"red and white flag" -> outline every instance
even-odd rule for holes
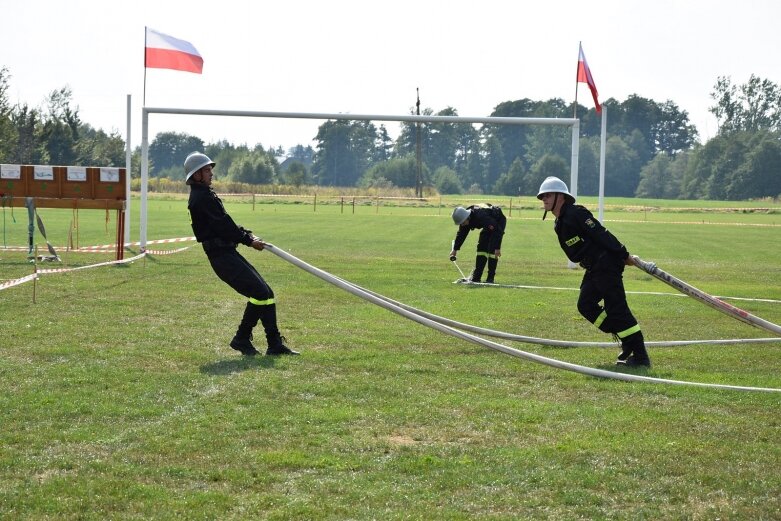
[[[171,69],[201,74],[203,67],[203,59],[195,47],[189,42],[175,38],[147,27],[145,41],[145,67]]]
[[[601,114],[601,106],[598,99],[598,92],[593,78],[582,48],[582,43],[579,46],[579,54],[577,72],[577,83],[587,83],[591,92],[595,105],[596,112]]]

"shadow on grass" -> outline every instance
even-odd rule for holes
[[[276,362],[276,357],[268,356],[253,356],[255,357],[241,356],[243,357],[228,359],[202,365],[200,368],[201,373],[212,375],[227,375],[255,368],[269,368],[274,366]]]
[[[642,376],[650,376],[651,368],[641,367],[630,367],[618,365],[614,363],[609,364],[605,363],[606,364],[597,364],[595,368],[617,373],[630,374]]]

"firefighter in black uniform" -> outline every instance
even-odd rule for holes
[[[215,163],[205,154],[194,152],[187,156],[184,163],[186,182],[191,188],[188,206],[193,230],[197,240],[201,244],[216,275],[236,291],[249,299],[237,331],[229,346],[245,355],[252,356],[258,353],[251,341],[253,329],[260,320],[264,329],[267,342],[266,355],[277,355],[300,354],[286,346],[277,326],[276,309],[273,291],[257,271],[237,250],[238,243],[263,251],[265,243],[251,232],[237,225],[225,210],[221,200],[210,187]]]
[[[485,283],[495,284],[495,275],[499,259],[501,255],[501,245],[506,225],[506,218],[499,207],[488,204],[475,204],[466,208],[459,206],[453,212],[452,217],[455,224],[459,226],[450,254],[451,260],[455,260],[457,254],[471,230],[476,229],[481,229],[478,240],[475,267],[467,282],[479,283],[486,265],[489,266]]]
[[[620,339],[622,349],[616,362],[618,366],[651,367],[651,362],[646,350],[642,332],[628,305],[622,279],[625,265],[634,265],[634,260],[622,243],[612,234],[584,207],[576,204],[565,183],[556,177],[548,177],[541,184],[537,198],[543,201],[545,212],[543,220],[549,211],[556,216],[555,229],[561,248],[572,262],[578,263],[586,270],[581,285],[577,307],[582,316],[606,333],[610,333]],[[599,302],[604,300],[604,308]]]

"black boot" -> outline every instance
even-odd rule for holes
[[[483,273],[485,267],[487,262],[487,257],[484,255],[477,255],[475,261],[475,267],[471,274],[469,278],[470,282],[479,283]]]
[[[621,347],[621,351],[617,358],[616,364],[621,365],[625,364],[627,359],[631,356],[632,352],[632,348],[628,345],[624,343],[620,337],[614,333],[612,335],[615,342]]]
[[[641,330],[622,339],[622,352],[616,365],[622,365],[626,367],[638,367],[651,368],[651,363],[650,358],[645,347],[644,340]],[[622,361],[621,356],[628,351],[632,353]]]
[[[235,335],[230,343],[230,347],[248,356],[253,356],[259,353],[251,342],[252,336],[252,331],[259,319],[258,306],[252,304],[248,302],[246,306],[242,320]]]
[[[278,334],[276,338],[269,340],[268,347],[265,355],[272,355],[270,356],[281,355],[299,355],[300,353],[291,349],[285,345],[286,338]]]
[[[268,347],[265,355],[297,355],[301,353],[292,350],[285,345],[285,338],[282,337],[278,329],[276,315],[276,307],[274,303],[268,305],[258,306],[260,309],[260,320],[264,328],[266,338]]]
[[[488,269],[486,281],[485,282],[490,284],[494,284],[495,282],[494,280],[496,271],[498,264],[498,258],[494,257],[489,257],[487,263]]]

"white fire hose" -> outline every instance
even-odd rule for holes
[[[715,309],[747,324],[767,330],[781,336],[781,326],[772,323],[725,302],[702,291],[669,274],[657,267],[655,263],[642,260],[637,256],[633,256],[636,266],[651,275],[681,292]]]
[[[548,366],[591,376],[633,382],[638,382],[695,386],[708,388],[781,393],[781,389],[693,382],[658,378],[610,371],[592,368],[553,359],[539,355],[523,351],[488,340],[476,336],[435,321],[394,303],[388,299],[376,295],[307,263],[271,244],[267,243],[265,249],[305,271],[350,293],[418,323],[452,336],[478,344],[515,357],[529,360]]]

